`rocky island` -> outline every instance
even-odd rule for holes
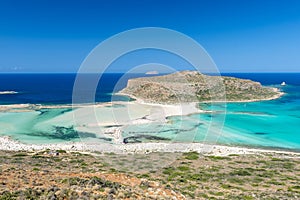
[[[129,80],[126,88],[120,91],[119,94],[127,95],[136,99],[140,99],[149,103],[175,103],[192,102],[215,101],[230,101],[234,102],[243,101],[254,101],[274,99],[280,97],[283,93],[276,88],[262,86],[259,82],[231,77],[223,76],[213,76],[201,74],[197,71],[182,71],[171,74],[159,76],[137,78]]]

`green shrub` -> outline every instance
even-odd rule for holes
[[[180,166],[176,168],[179,170],[182,171],[189,171],[191,169],[187,166]]]
[[[235,176],[233,175],[242,176],[249,176],[252,174],[246,170],[241,169],[237,169],[239,170],[236,170],[232,172],[230,172],[230,175]]]
[[[195,160],[199,159],[199,153],[198,152],[192,151],[193,152],[189,152],[183,153],[184,158],[188,160]]]
[[[29,155],[26,153],[18,153],[11,156],[16,157],[24,157]]]
[[[55,152],[62,153],[68,153],[64,150],[58,150]]]

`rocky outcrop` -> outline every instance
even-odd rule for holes
[[[214,101],[251,101],[272,99],[280,96],[281,94],[276,88],[266,87],[262,86],[259,82],[231,77],[219,76],[211,76],[202,74],[196,71],[183,71],[161,76],[146,77],[131,79],[129,80],[126,88],[118,93],[126,95],[152,103],[172,103]]]

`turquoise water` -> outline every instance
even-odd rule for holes
[[[233,137],[221,138],[220,142],[222,142],[257,145],[258,146],[262,145],[265,146],[289,148],[300,149],[300,133],[299,129],[300,125],[300,97],[299,86],[287,86],[281,89],[288,93],[279,99],[270,101],[247,103],[235,103],[227,104],[227,111],[224,129],[224,135],[225,137],[227,132],[237,133]],[[239,137],[245,137],[242,139]]]
[[[278,148],[287,148],[300,150],[300,98],[299,86],[288,86],[281,88],[286,94],[279,99],[267,101],[244,103],[210,104],[199,104],[203,110],[214,111],[213,113],[197,114],[182,117],[178,116],[170,118],[170,123],[166,124],[146,125],[143,126],[137,125],[126,128],[126,136],[145,134],[151,134],[157,136],[163,136],[173,141],[196,142],[200,142],[205,141],[209,143],[216,143],[233,145],[254,146]],[[225,113],[223,112],[225,105]],[[214,125],[210,124],[214,121]],[[221,130],[222,123],[224,124]]]
[[[210,104],[200,104],[201,108],[208,111],[212,111],[212,113],[207,113],[195,114],[187,116],[177,116],[169,117],[166,123],[156,123],[133,125],[128,125],[123,127],[122,131],[123,138],[135,137],[135,142],[150,141],[144,136],[154,136],[159,139],[167,139],[173,142],[203,142],[236,145],[279,148],[287,148],[300,150],[300,134],[299,130],[300,122],[300,97],[299,86],[287,86],[281,89],[287,93],[279,99],[267,101],[244,103]],[[22,112],[0,112],[0,135],[8,135],[17,140],[27,143],[54,143],[68,141],[79,141],[82,139],[90,139],[97,140],[101,142],[112,142],[103,135],[99,136],[97,133],[101,127],[96,127],[88,129],[84,131],[77,129],[72,114],[73,110],[68,108],[63,108],[59,109],[43,109],[38,111]],[[103,112],[100,110],[96,112],[100,117]],[[114,106],[115,109],[122,109],[122,106]]]
[[[20,141],[26,143],[40,144],[49,143],[65,142],[66,140],[65,138],[61,138],[57,133],[55,127],[61,125],[57,124],[50,124],[44,123],[65,113],[70,111],[70,109],[45,109],[41,111],[37,111],[17,112],[0,112],[0,135],[7,136],[11,136],[12,138]],[[68,124],[65,120],[63,125],[68,127]],[[75,137],[74,140],[78,140],[78,137]],[[70,120],[70,124],[72,124],[71,119]]]
[[[122,134],[123,138],[127,138],[134,137],[134,142],[140,142],[152,140],[163,139],[170,140],[174,142],[202,142],[250,146],[282,148],[296,149],[300,151],[300,74],[231,74],[240,78],[249,78],[253,80],[259,81],[266,85],[278,83],[286,81],[288,85],[284,87],[277,85],[274,87],[280,87],[286,94],[279,99],[268,101],[245,103],[209,104],[200,104],[201,108],[208,111],[212,111],[212,113],[195,114],[187,116],[179,116],[169,117],[166,123],[157,123],[134,125],[128,125],[122,128]],[[79,141],[83,138],[89,140],[96,140],[102,142],[112,142],[109,137],[104,136],[101,132],[105,127],[92,126],[87,128],[83,126],[78,127],[73,118],[72,114],[73,110],[68,108],[63,108],[59,109],[44,109],[36,111],[18,112],[0,112],[0,135],[6,135],[26,143],[54,143],[68,141]],[[1,91],[16,91],[20,93],[9,95],[0,95],[0,104],[25,103],[70,103],[70,95],[72,88],[73,75],[44,75],[44,77],[30,75],[18,75],[18,78],[13,75],[2,75],[0,80],[1,86]],[[99,100],[102,94],[111,94],[115,85],[104,80],[105,84],[105,91],[99,90]],[[103,113],[100,109],[97,113],[99,119],[103,119]],[[115,76],[114,84],[121,75],[110,75],[107,79]],[[103,101],[110,101],[110,96],[106,95]],[[112,106],[116,109],[122,109],[122,105]],[[47,77],[54,81],[54,85],[49,83]],[[61,90],[57,91],[58,86],[64,86]]]

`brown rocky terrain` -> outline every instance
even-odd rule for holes
[[[0,199],[77,199],[243,199],[247,200],[262,199],[300,199],[300,164],[299,155],[293,155],[289,153],[260,153],[248,155],[238,155],[234,154],[222,157],[209,155],[203,155],[195,152],[181,153],[154,153],[133,155],[129,154],[104,154],[100,153],[86,154],[75,152],[58,151],[54,153],[50,151],[30,152],[8,152],[0,151]],[[153,167],[154,158],[166,159],[173,156],[177,158],[166,166]]]
[[[272,99],[280,96],[281,94],[276,88],[266,87],[262,86],[259,82],[231,77],[219,76],[212,76],[201,74],[196,71],[183,71],[161,76],[146,77],[131,79],[128,82],[127,87],[119,92],[121,94],[128,95],[134,98],[142,99],[146,102],[157,103],[174,103],[206,101],[248,101]]]

